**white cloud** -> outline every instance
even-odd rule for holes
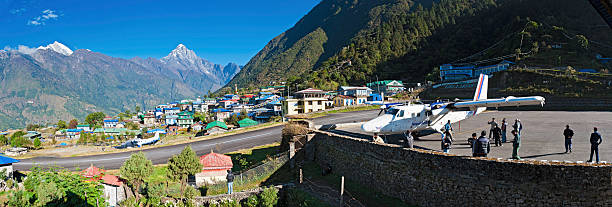
[[[60,16],[53,10],[48,9],[44,10],[43,10],[41,15],[33,18],[34,19],[29,20],[27,24],[30,25],[45,25],[45,22],[50,19],[56,19]]]
[[[14,15],[18,15],[25,12],[26,10],[26,8],[19,8],[15,9],[11,9],[9,12]]]
[[[5,46],[3,50],[14,52],[17,52],[25,54],[30,54],[34,53],[37,49],[35,48],[31,48],[27,46],[23,45],[19,45],[15,48],[12,48],[8,46]]]

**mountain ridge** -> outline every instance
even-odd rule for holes
[[[42,47],[28,54],[13,50],[0,50],[0,115],[0,128],[20,128],[29,123],[43,124],[56,122],[58,119],[67,120],[74,118],[83,119],[89,112],[102,111],[110,115],[126,110],[131,110],[137,105],[148,109],[160,103],[206,95],[209,90],[215,90],[225,84],[241,68],[235,64],[222,65],[211,63],[197,56],[190,56],[194,61],[185,61],[192,64],[166,64],[158,59],[137,57],[129,59],[124,59],[85,49],[72,50],[58,42]],[[196,54],[182,45],[185,53]]]

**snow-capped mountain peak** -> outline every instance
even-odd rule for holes
[[[196,55],[194,51],[189,49],[184,45],[183,44],[179,44],[175,49],[171,51],[169,55],[160,59],[164,62],[170,62],[175,61],[179,62],[186,61],[192,64],[196,63],[200,58]]]
[[[69,48],[63,44],[56,41],[53,42],[53,43],[46,46],[45,47],[41,46],[36,49],[39,50],[45,50],[50,49],[61,54],[68,56],[74,53],[73,52],[70,48]]]

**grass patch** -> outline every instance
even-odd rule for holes
[[[235,152],[225,154],[232,157],[232,161],[234,166],[232,169],[233,172],[239,172],[261,163],[272,155],[278,154],[280,147],[280,143],[276,141],[276,143],[254,147],[254,148],[239,150]]]

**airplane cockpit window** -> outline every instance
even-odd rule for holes
[[[394,115],[398,113],[399,109],[391,108],[389,109],[385,112],[385,114],[389,114]]]

